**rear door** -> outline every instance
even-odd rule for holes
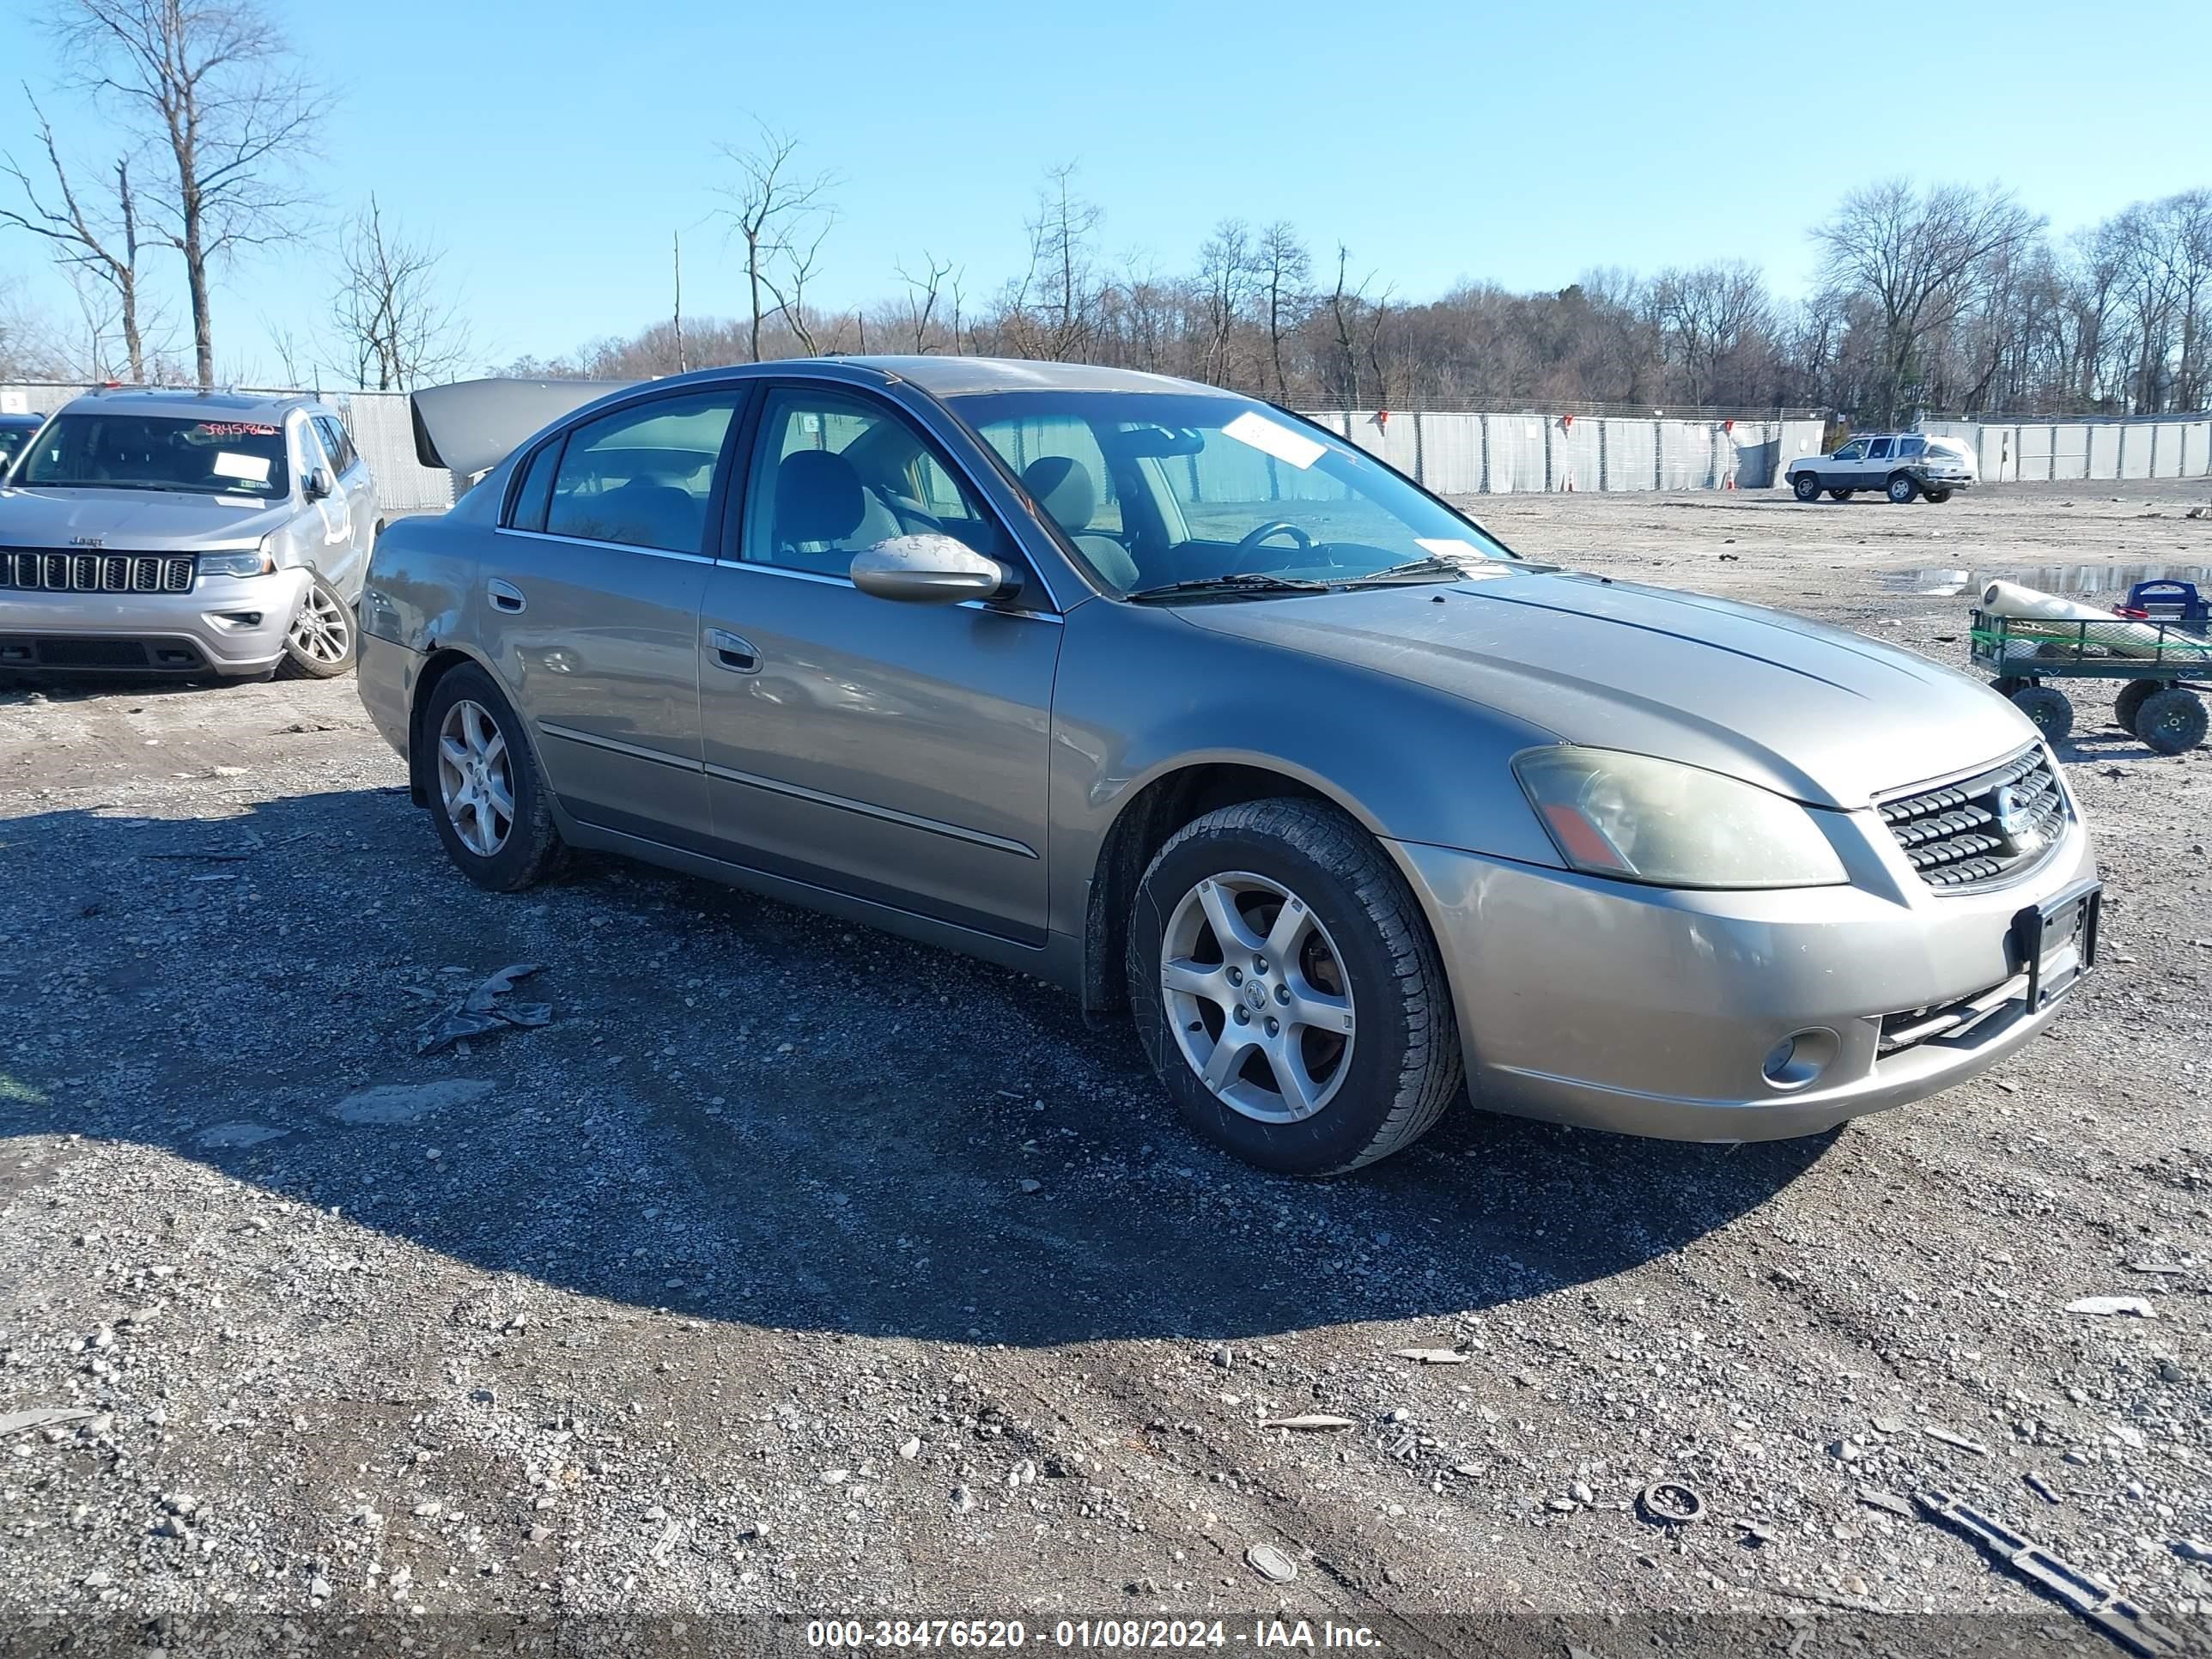
[[[893,603],[860,592],[847,574],[854,552],[901,533],[945,532],[1011,564],[1022,559],[1013,540],[943,451],[902,410],[857,389],[790,382],[765,392],[732,544],[709,576],[702,619],[700,684],[706,769],[716,835],[731,860],[1021,943],[1042,944],[1046,930],[1045,833],[1052,690],[1063,629],[1032,574],[1016,601],[939,605]]]
[[[1882,489],[1893,464],[1893,440],[1888,436],[1869,439],[1865,457],[1854,469],[1857,489]]]
[[[548,439],[524,463],[494,546],[479,568],[478,633],[495,670],[532,729],[554,792],[578,818],[627,834],[698,850],[708,844],[709,823],[700,739],[697,646],[700,600],[717,542],[726,448],[745,392],[736,386],[644,398]]]

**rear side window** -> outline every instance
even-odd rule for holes
[[[1889,458],[1891,447],[1891,440],[1884,438],[1874,440],[1868,454],[1869,459],[1881,459]]]
[[[558,437],[541,447],[531,459],[515,494],[509,525],[514,529],[536,532],[544,531],[552,483],[563,447]]]
[[[1897,453],[1899,458],[1911,458],[1922,455],[1926,447],[1923,440],[1917,437],[1907,437],[1899,441]]]
[[[553,474],[543,527],[550,533],[675,552],[702,552],[708,505],[719,459],[741,394],[732,390],[653,401],[619,410],[570,432]]]

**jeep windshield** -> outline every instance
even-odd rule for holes
[[[1264,599],[1329,587],[1455,580],[1461,566],[1517,557],[1479,526],[1342,439],[1266,405],[1241,398],[1128,391],[1022,392],[972,393],[947,399],[1009,465],[1028,494],[1104,586],[1121,598]]]
[[[13,481],[19,488],[98,488],[275,498],[287,495],[289,479],[282,427],[266,423],[90,412],[61,414],[46,427],[33,450],[23,458]]]

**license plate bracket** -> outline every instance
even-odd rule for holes
[[[2028,1013],[2037,1013],[2064,996],[2079,979],[2095,966],[2101,903],[2101,883],[2093,879],[2081,882],[2041,904],[2023,908],[2013,918],[2010,941],[2015,963],[2027,973],[2027,1006]]]

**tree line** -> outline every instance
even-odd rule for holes
[[[806,167],[797,136],[761,125],[718,151],[713,207],[738,270],[734,317],[684,313],[681,237],[672,231],[670,313],[635,332],[506,365],[515,373],[635,379],[716,363],[837,352],[963,353],[1100,362],[1184,376],[1310,408],[1826,409],[1876,425],[1927,413],[2149,413],[2205,408],[2212,391],[2212,189],[2137,203],[2065,239],[2003,186],[1883,181],[1850,192],[1808,233],[1820,258],[1814,291],[1799,300],[1777,295],[1757,266],[1729,260],[1641,274],[1611,268],[1533,294],[1472,282],[1431,299],[1405,295],[1377,263],[1285,223],[1224,219],[1179,270],[1108,250],[1108,218],[1071,164],[1046,171],[1028,216],[1023,268],[994,283],[934,250],[898,263],[882,297],[855,307],[824,304],[823,274],[834,267],[842,179]],[[216,381],[215,283],[279,241],[310,241],[327,251],[327,314],[307,333],[268,324],[282,379],[398,389],[483,367],[438,246],[412,234],[374,198],[331,223],[304,171],[331,104],[259,0],[53,0],[49,15],[65,80],[112,122],[108,149],[89,163],[59,137],[27,86],[38,150],[0,158],[0,232],[42,248],[70,285],[79,317],[42,325],[0,284],[0,377]]]

